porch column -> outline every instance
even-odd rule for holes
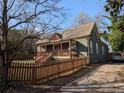
[[[34,50],[34,54],[38,55],[37,54],[37,46],[33,46]]]
[[[87,45],[88,47],[87,51],[88,61],[91,62],[91,57],[90,50],[91,52],[90,48],[91,44],[90,46],[90,38],[88,36],[87,41]]]
[[[60,48],[61,56],[63,54],[62,51],[63,53],[62,48],[62,41],[60,44]]]
[[[72,58],[71,51],[71,39],[69,42],[69,52],[70,60]]]
[[[53,42],[53,52],[55,49],[55,44]]]
[[[47,51],[46,48],[47,50],[47,45],[45,43],[45,51]]]

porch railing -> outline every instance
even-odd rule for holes
[[[60,56],[69,56],[70,55],[69,50],[64,50],[60,51],[61,50],[57,51],[53,51],[45,52],[47,51],[43,52],[38,52],[37,55],[46,53],[50,53],[51,52],[55,54],[53,55]],[[77,51],[73,50],[71,52],[72,57],[73,56],[78,56],[79,55]]]

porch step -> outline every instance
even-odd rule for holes
[[[36,56],[35,59],[36,63],[43,63],[44,62],[52,56],[54,54],[51,52],[49,53],[44,53]]]

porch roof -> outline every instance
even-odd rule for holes
[[[42,45],[46,45],[55,44],[63,43],[67,43],[71,42],[76,43],[76,41],[71,39],[67,40],[63,40],[57,41],[50,41],[42,43]],[[37,44],[35,45],[41,45],[41,43]]]

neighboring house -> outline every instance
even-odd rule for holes
[[[61,33],[55,33],[51,35],[47,36],[43,39],[39,40],[35,43],[35,46],[37,50],[37,54],[42,54],[47,52],[48,53],[54,53],[54,57],[62,59],[69,58],[82,57],[84,56],[89,57],[90,61],[90,62],[94,63],[95,62],[105,62],[107,58],[108,46],[104,43],[101,41],[99,36],[97,27],[95,23],[87,23],[89,24],[82,25],[76,28],[68,29],[60,34]]]

